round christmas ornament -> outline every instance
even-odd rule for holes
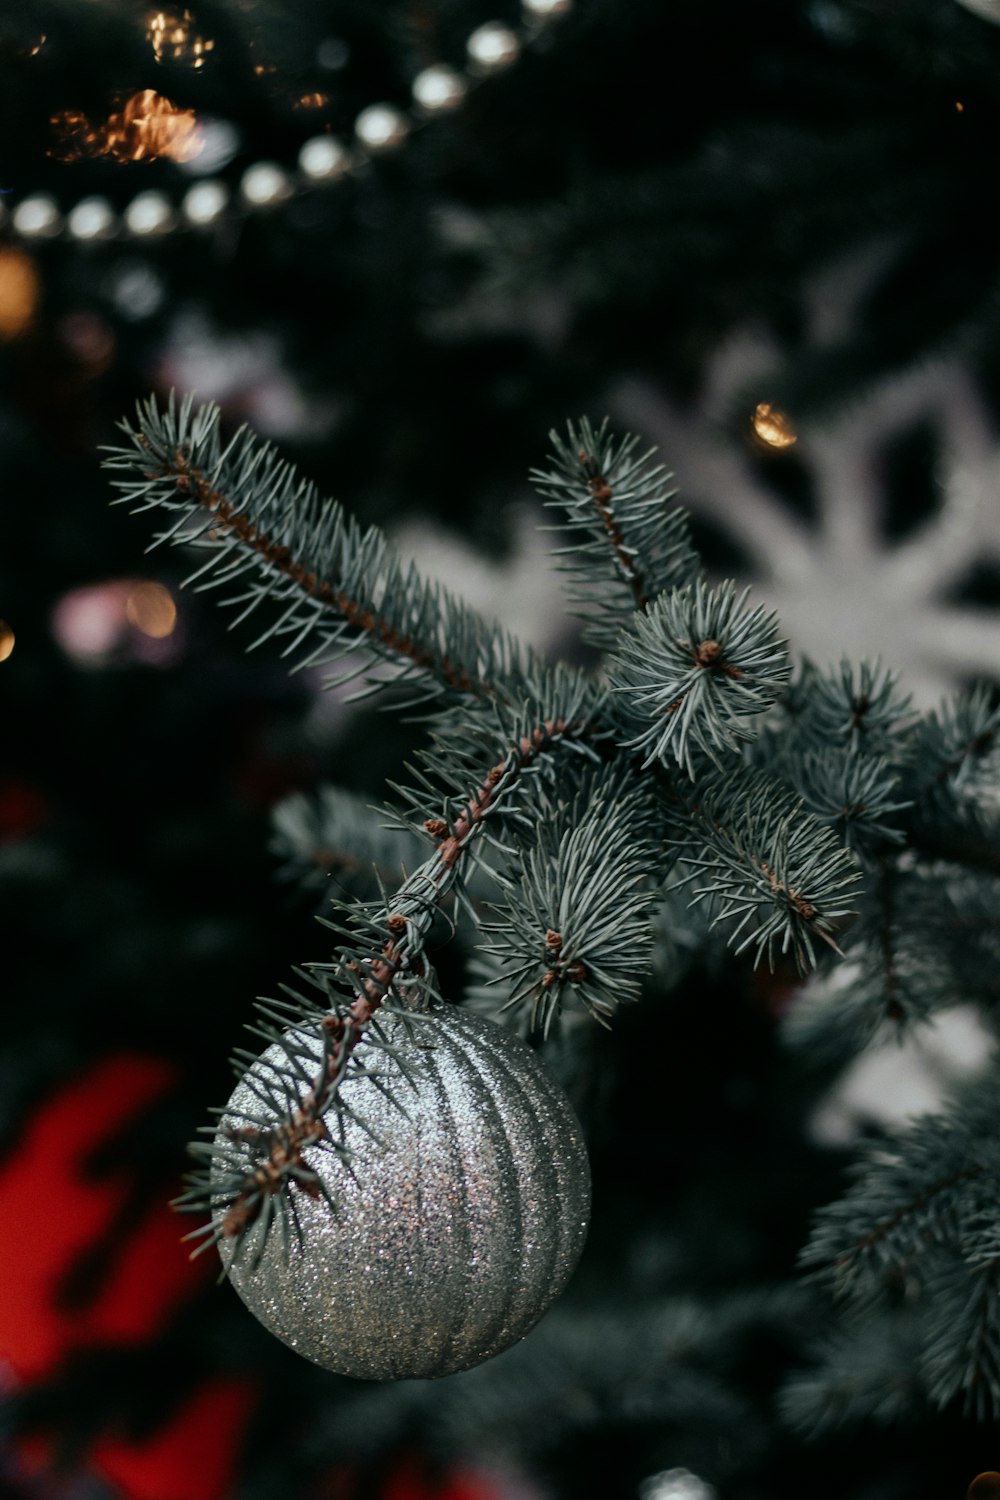
[[[287,1239],[272,1227],[261,1247],[251,1241],[236,1259],[233,1240],[221,1240],[221,1255],[237,1293],[266,1327],[300,1354],[332,1371],[366,1379],[436,1378],[480,1364],[526,1335],[560,1293],[575,1268],[587,1231],[590,1195],[589,1169],[580,1126],[566,1097],[518,1038],[482,1018],[445,1005],[420,1016],[379,1016],[383,1036],[413,1080],[392,1076],[393,1103],[373,1078],[360,1073],[342,1084],[343,1101],[365,1124],[344,1113],[343,1137],[348,1159],[318,1145],[302,1153],[328,1190],[335,1206],[294,1189],[302,1234]],[[252,1086],[285,1060],[279,1045],[269,1048],[236,1087],[220,1126],[220,1141],[260,1110],[260,1093]],[[386,1053],[374,1052],[369,1068],[384,1075],[397,1067]],[[324,1122],[335,1140],[342,1128],[332,1110]]]

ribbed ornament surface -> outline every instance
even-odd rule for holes
[[[396,1077],[392,1087],[406,1114],[389,1102],[373,1081],[359,1076],[344,1086],[344,1098],[385,1146],[349,1119],[344,1134],[351,1170],[332,1151],[311,1147],[304,1155],[331,1190],[337,1209],[296,1191],[303,1245],[291,1235],[286,1258],[280,1233],[271,1231],[257,1267],[250,1252],[232,1264],[232,1242],[222,1241],[222,1256],[239,1296],[269,1330],[305,1357],[335,1372],[372,1380],[441,1376],[479,1364],[524,1337],[564,1288],[582,1249],[589,1217],[590,1179],[581,1128],[566,1097],[520,1040],[488,1021],[447,1005],[405,1023],[393,1017],[380,1018],[386,1038],[413,1070],[413,1085]],[[243,1078],[229,1101],[234,1116],[259,1113],[260,1101]],[[271,1047],[251,1071],[282,1063],[281,1048]],[[374,1052],[370,1066],[394,1071],[394,1065]]]

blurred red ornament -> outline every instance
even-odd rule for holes
[[[191,1262],[181,1241],[182,1226],[168,1208],[169,1183],[132,1234],[110,1252],[106,1271],[90,1299],[79,1306],[65,1307],[61,1296],[68,1275],[95,1244],[103,1241],[130,1188],[123,1174],[94,1175],[87,1165],[98,1149],[128,1126],[130,1120],[171,1089],[176,1076],[173,1067],[155,1058],[126,1054],[105,1059],[45,1103],[9,1156],[0,1175],[0,1218],[8,1227],[0,1252],[0,1348],[6,1380],[23,1387],[51,1375],[66,1358],[84,1347],[140,1345],[154,1336],[211,1272],[207,1263]],[[102,1437],[91,1451],[91,1470],[111,1483],[111,1493],[125,1500],[223,1500],[231,1493],[239,1450],[257,1392],[248,1381],[223,1380],[202,1387],[163,1427],[140,1441],[117,1435]],[[27,1471],[45,1472],[53,1444],[42,1434],[18,1446]],[[40,1204],[45,1205],[45,1234],[36,1233]]]
[[[26,837],[47,820],[50,812],[50,805],[43,793],[29,783],[13,778],[0,779],[0,843],[17,840]]]
[[[202,1279],[205,1270],[187,1259],[178,1225],[167,1204],[168,1186],[135,1233],[112,1253],[106,1278],[88,1303],[68,1310],[60,1305],[60,1286],[76,1260],[105,1233],[128,1192],[128,1183],[117,1176],[92,1177],[85,1164],[95,1148],[125,1126],[130,1118],[168,1090],[175,1076],[168,1064],[151,1058],[127,1055],[107,1059],[46,1103],[9,1154],[0,1176],[0,1221],[8,1226],[0,1251],[0,1284],[8,1290],[0,1300],[0,1350],[15,1377],[24,1383],[49,1373],[70,1351],[86,1344],[131,1344],[149,1338]],[[39,1205],[45,1204],[45,1235],[36,1233]]]
[[[58,331],[63,345],[71,354],[86,378],[93,379],[104,373],[113,363],[116,350],[116,339],[110,325],[94,313],[86,311],[77,311],[65,315],[59,322]]]
[[[164,1429],[141,1443],[108,1439],[95,1446],[92,1455],[94,1466],[117,1486],[124,1500],[223,1500],[233,1492],[237,1456],[243,1435],[257,1398],[255,1389],[248,1383],[231,1380],[215,1382],[200,1389]]]
[[[488,1474],[471,1469],[457,1469],[446,1475],[435,1478],[425,1473],[416,1459],[408,1458],[394,1471],[382,1492],[381,1500],[542,1500],[537,1492],[526,1489],[519,1482],[509,1481],[503,1476]]]

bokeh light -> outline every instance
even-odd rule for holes
[[[34,261],[15,245],[0,245],[0,341],[9,342],[19,337],[31,327],[40,299],[40,279]]]
[[[89,378],[95,378],[105,372],[113,363],[116,351],[116,341],[113,328],[96,313],[82,310],[68,313],[58,321],[58,331],[62,343],[72,354],[84,374]]]
[[[967,1500],[1000,1500],[1000,1473],[993,1471],[985,1471],[977,1476],[970,1485],[967,1494]]]
[[[678,1467],[655,1474],[642,1482],[639,1487],[639,1500],[716,1500],[716,1490],[690,1470]]]
[[[163,9],[154,11],[147,18],[147,36],[157,62],[169,61],[184,64],[195,70],[199,70],[204,66],[207,56],[214,50],[215,41],[197,34],[194,17],[189,10],[176,11]]]
[[[122,163],[165,158],[180,163],[194,159],[202,150],[203,142],[195,111],[178,106],[152,89],[145,89],[133,95],[103,123],[95,124],[79,109],[63,109],[49,119],[58,142],[49,152],[63,163],[108,155]]]
[[[12,654],[15,642],[15,636],[13,631],[6,621],[0,619],[0,662],[6,661]]]
[[[168,589],[155,581],[128,578],[110,580],[72,590],[59,600],[53,612],[51,624],[53,636],[65,654],[80,667],[99,668],[125,663],[163,665],[176,657],[178,649],[176,605]]]
[[[172,634],[176,626],[177,614],[176,606],[168,589],[158,582],[140,582],[128,597],[125,606],[126,619],[144,635],[157,640],[163,639]]]
[[[755,408],[752,419],[752,427],[757,438],[769,448],[782,449],[792,446],[797,440],[797,434],[787,413],[768,402],[760,402]]]

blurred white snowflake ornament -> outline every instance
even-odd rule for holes
[[[649,437],[675,472],[682,502],[728,538],[748,561],[748,578],[778,615],[794,650],[825,666],[842,658],[880,658],[899,673],[918,706],[934,703],[964,676],[1000,677],[1000,612],[955,601],[954,594],[977,566],[1000,563],[1000,452],[985,407],[961,364],[949,361],[924,366],[868,390],[850,409],[824,424],[794,421],[796,461],[805,466],[815,498],[813,516],[796,515],[762,477],[758,447],[733,435],[732,411],[741,398],[747,412],[747,431],[755,408],[742,394],[758,382],[765,386],[774,355],[762,338],[749,335],[726,344],[713,364],[705,397],[697,409],[681,409],[651,385],[633,380],[615,391],[612,407],[617,423]],[[902,536],[890,536],[884,474],[886,447],[919,423],[933,431],[941,458],[931,479],[938,498],[937,508]],[[787,462],[780,452],[767,462]]]
[[[1000,24],[1000,0],[958,0],[966,9],[984,19]]]

